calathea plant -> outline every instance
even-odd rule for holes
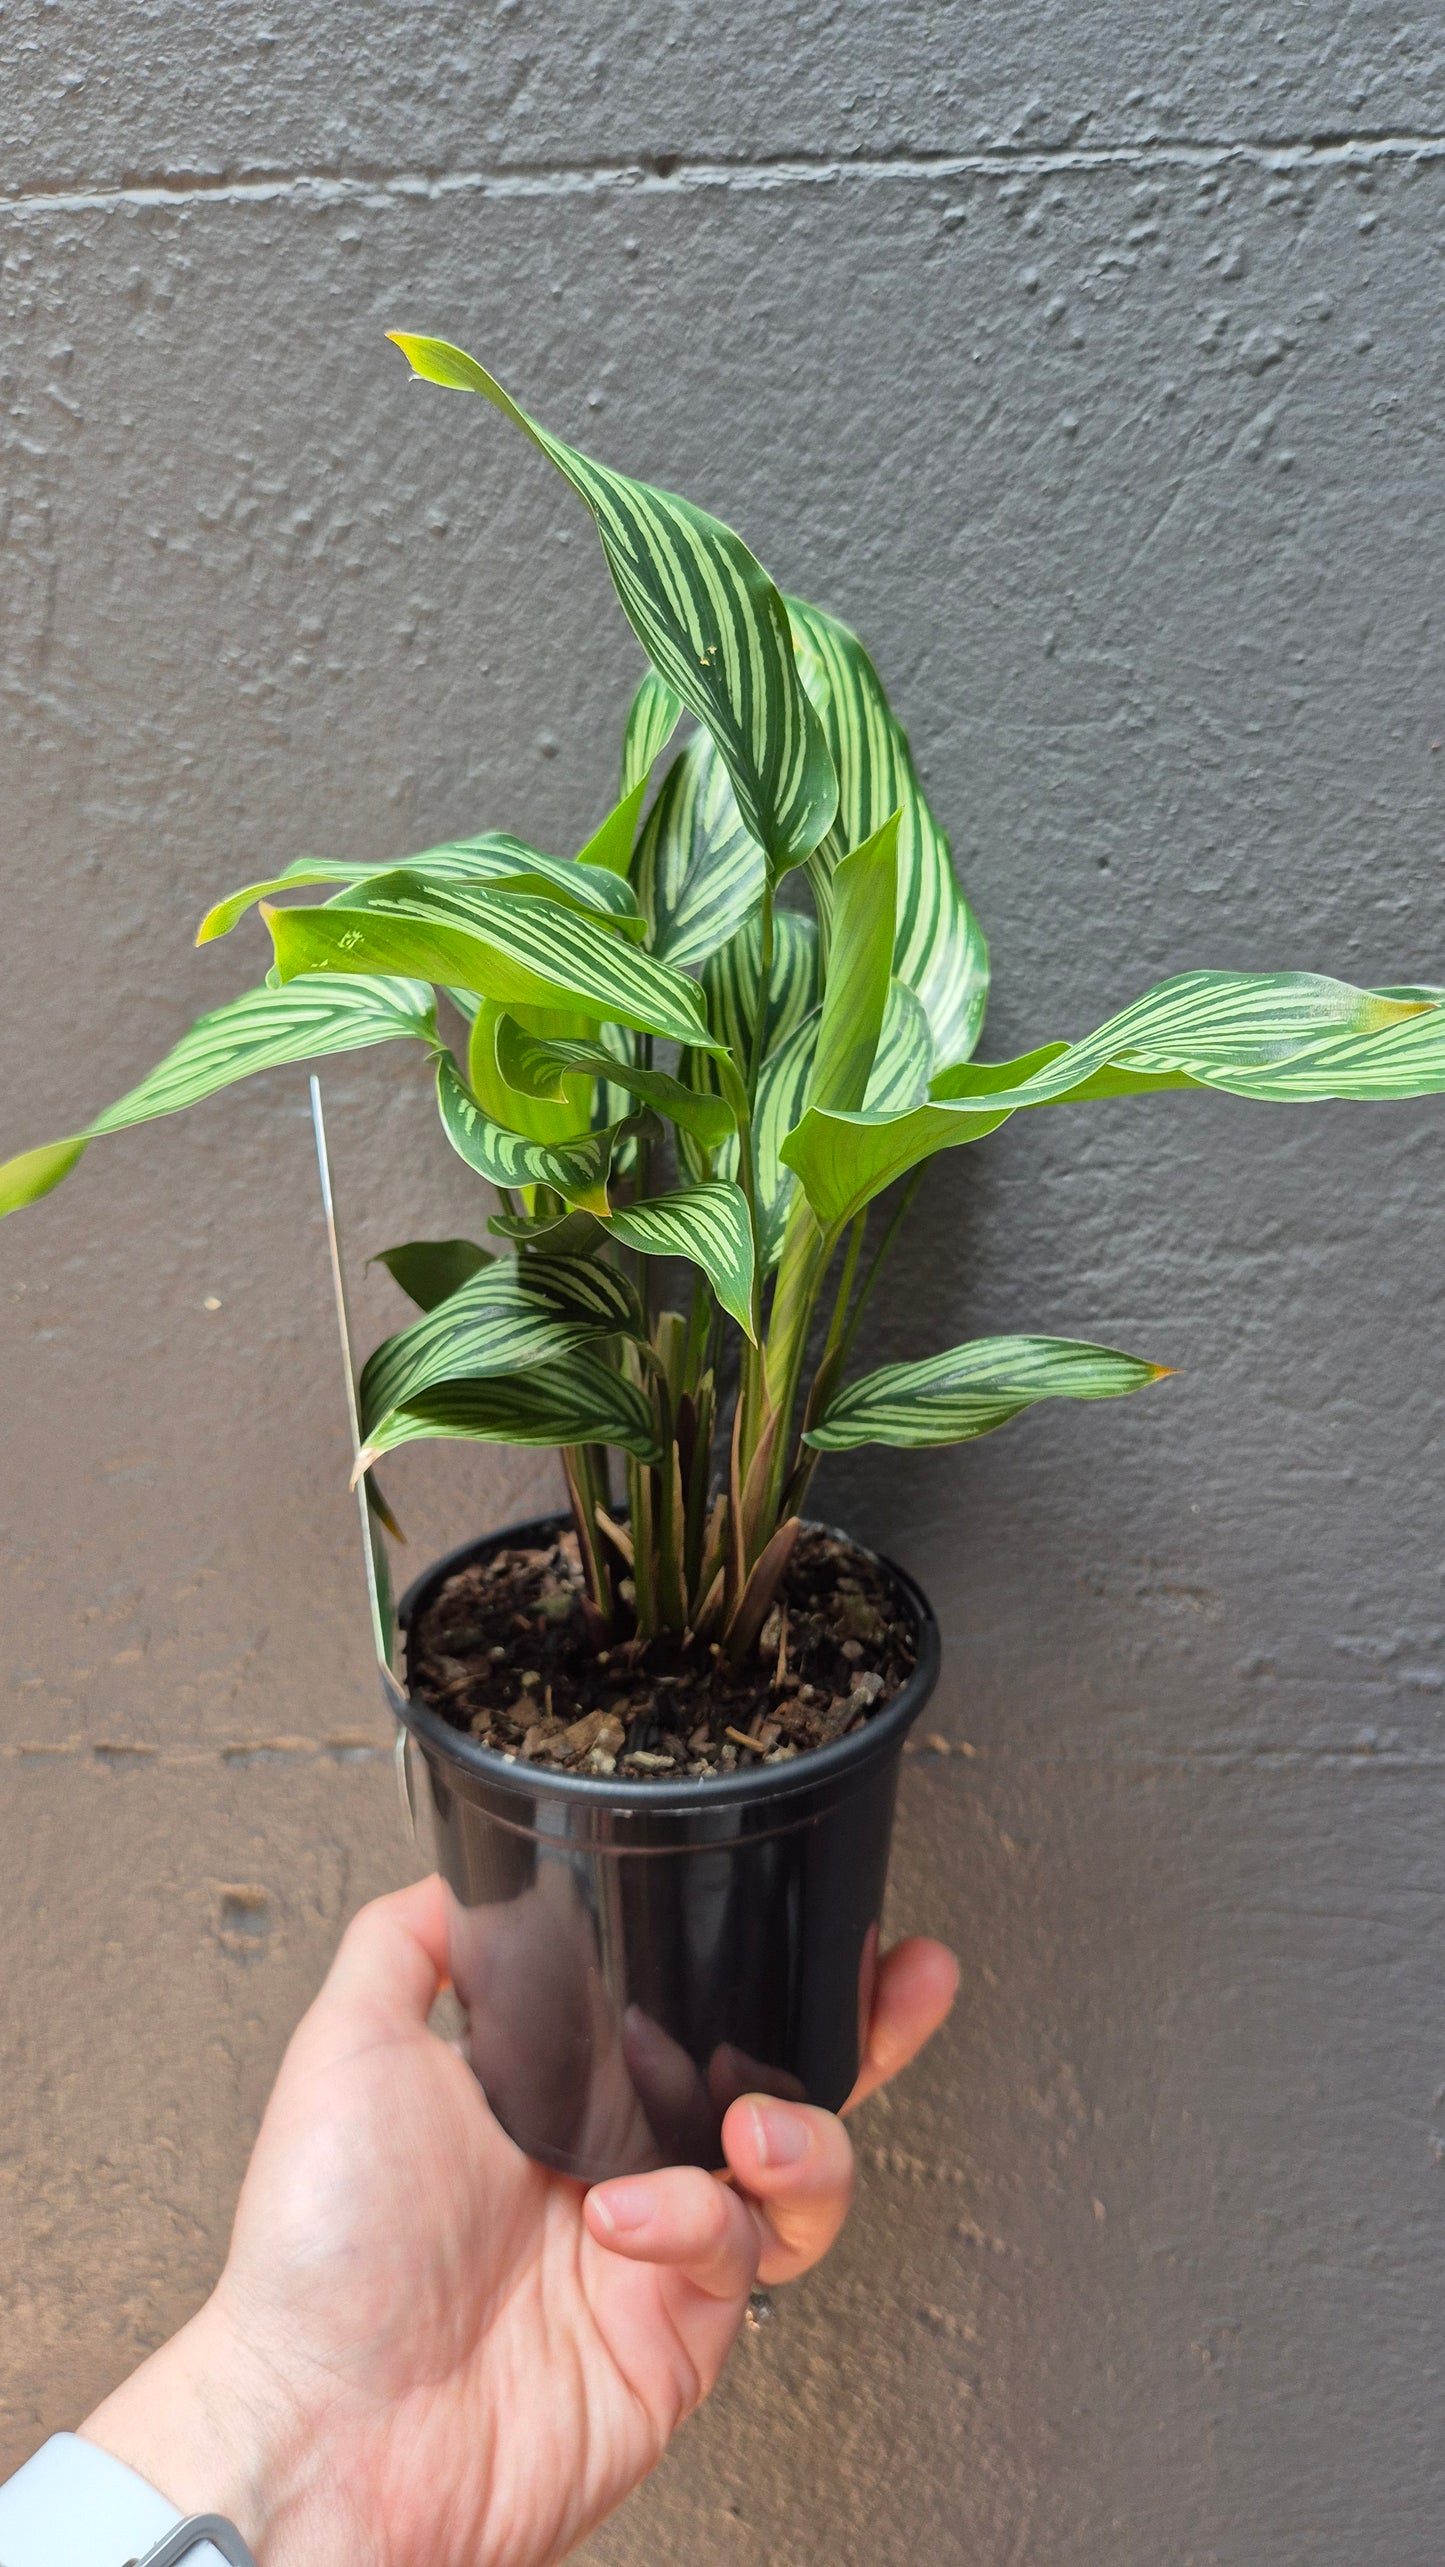
[[[196,1102],[254,1071],[395,1039],[419,1043],[431,1059],[445,1138],[501,1200],[480,1241],[409,1242],[385,1260],[423,1315],[371,1355],[361,1385],[365,1470],[403,1443],[442,1436],[559,1447],[572,1501],[594,1635],[690,1635],[736,1659],[753,1648],[789,1557],[819,1455],[868,1442],[916,1448],[972,1439],[1046,1398],[1110,1398],[1156,1380],[1160,1366],[1099,1346],[1028,1334],[985,1339],[850,1378],[857,1327],[928,1161],[1031,1110],[1092,1106],[1161,1089],[1211,1089],[1276,1102],[1397,1099],[1445,1087],[1445,991],[1420,986],[1368,991],[1315,975],[1191,971],[1144,994],[1092,1034],[984,1066],[975,1061],[988,983],[987,951],[870,658],[843,623],[780,592],[735,533],[687,502],[601,466],[542,430],[473,359],[442,341],[397,334],[417,375],[483,396],[530,439],[592,513],[621,605],[649,661],[626,722],[619,802],[577,857],[565,860],[494,833],[434,847],[398,866],[307,859],[213,908],[198,941],[224,936],[259,901],[275,954],[263,985],[203,1018],[149,1077],[81,1133],[0,1168],[0,1211],[44,1195],[100,1136]],[[694,723],[647,808],[653,772],[684,714]],[[331,883],[324,905],[276,906],[274,895]]]

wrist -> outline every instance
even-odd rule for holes
[[[258,2364],[232,2328],[222,2303],[213,2298],[184,2328],[103,2401],[79,2427],[80,2434],[147,2480],[183,2515],[217,2512],[235,2523],[262,2567],[303,2567],[302,2554],[289,2535],[300,2501],[300,2472],[309,2442],[303,2422],[281,2384]]]

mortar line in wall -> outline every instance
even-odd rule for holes
[[[1129,1775],[1176,1773],[1223,1775],[1248,1770],[1324,1769],[1354,1774],[1445,1774],[1445,1752],[1298,1744],[1270,1740],[1241,1746],[1166,1751],[1041,1753],[1027,1749],[932,1748],[922,1741],[906,1750],[914,1773],[925,1770],[932,1781],[946,1763],[978,1783],[980,1764],[1015,1773],[1022,1766],[1036,1771],[1103,1770]],[[344,1732],[320,1738],[260,1736],[223,1740],[196,1738],[157,1742],[122,1738],[0,1741],[0,1761],[35,1764],[82,1760],[115,1771],[215,1761],[237,1766],[327,1760],[350,1765],[390,1760],[394,1748],[358,1733]]]
[[[0,1760],[32,1763],[83,1760],[114,1769],[215,1760],[235,1765],[323,1760],[345,1763],[361,1763],[391,1758],[393,1746],[360,1733],[343,1732],[320,1738],[258,1736],[225,1740],[197,1738],[157,1742],[122,1738],[0,1741]]]
[[[967,151],[876,156],[794,155],[755,159],[499,166],[460,170],[286,171],[245,176],[154,177],[102,188],[36,187],[0,197],[0,217],[172,208],[211,203],[246,205],[295,201],[312,206],[442,201],[453,196],[480,195],[501,200],[581,196],[681,194],[719,188],[743,191],[863,182],[932,182],[973,176],[1043,178],[1113,170],[1210,172],[1235,164],[1282,176],[1300,170],[1350,169],[1390,161],[1415,163],[1445,158],[1445,134],[1383,132],[1294,139],[1156,140],[1033,148],[994,144]]]

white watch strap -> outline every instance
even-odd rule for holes
[[[74,2434],[59,2434],[48,2440],[0,2490],[0,2567],[130,2567],[180,2524],[183,2516],[144,2479],[95,2445]],[[198,2541],[189,2553],[185,2567],[227,2567],[221,2553],[210,2541]]]

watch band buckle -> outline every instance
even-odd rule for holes
[[[128,2567],[178,2567],[204,2542],[209,2542],[232,2567],[257,2567],[252,2553],[233,2524],[219,2515],[193,2516],[176,2526],[138,2560],[128,2562]]]

